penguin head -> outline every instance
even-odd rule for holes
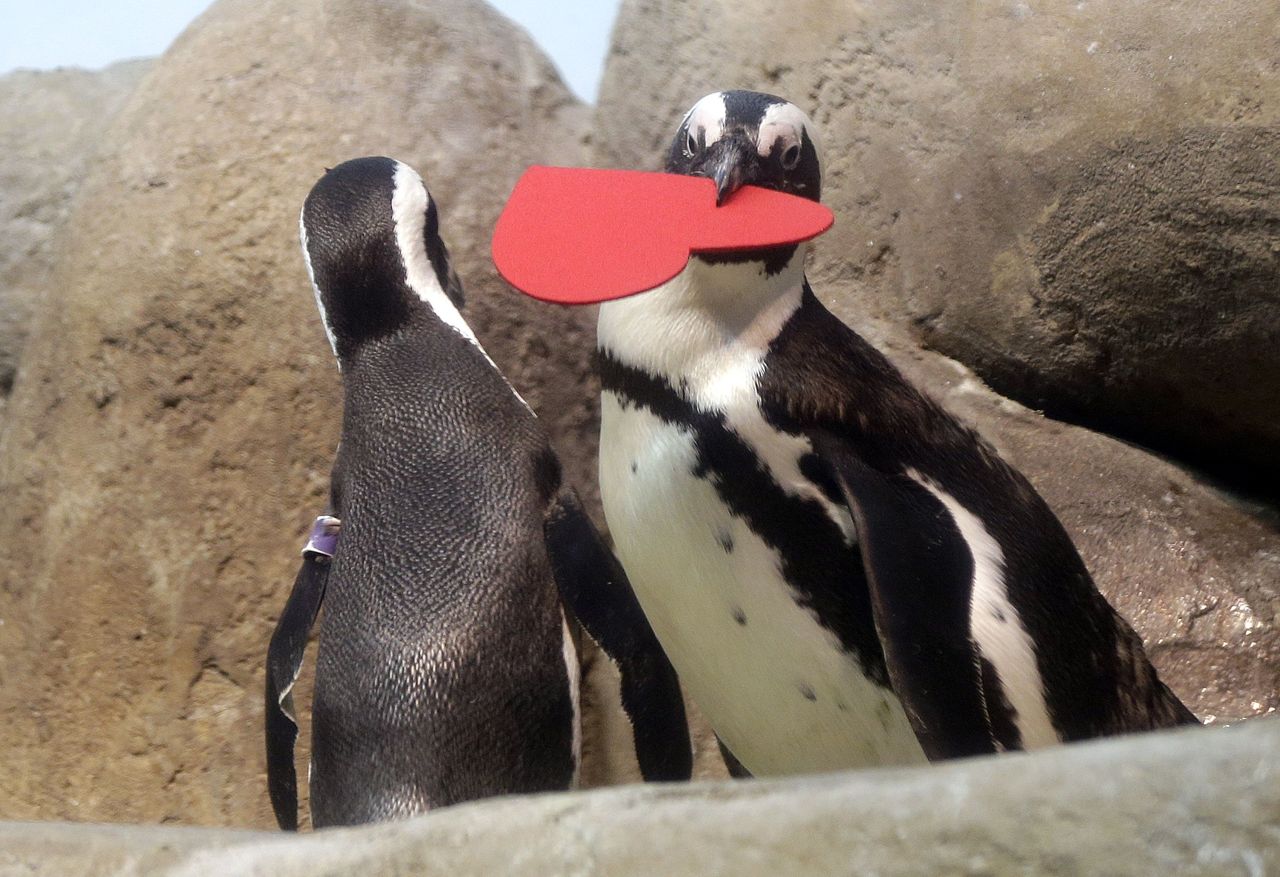
[[[717,203],[721,204],[741,186],[751,184],[819,201],[821,193],[821,152],[813,123],[800,108],[782,98],[758,92],[735,90],[712,93],[699,100],[684,117],[671,144],[666,165],[666,172],[712,178],[717,187]]]
[[[439,235],[437,208],[420,176],[411,167],[387,157],[371,157],[349,160],[329,170],[311,189],[300,216],[300,234],[303,253],[326,332],[340,366],[367,342],[389,335],[408,325],[415,312],[427,308],[448,323],[458,319],[463,300],[461,284],[451,268],[447,250]]]

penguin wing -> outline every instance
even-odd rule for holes
[[[679,680],[649,625],[619,562],[606,546],[572,488],[564,488],[551,501],[544,523],[546,544],[562,601],[620,670],[622,704],[632,723],[636,755],[645,781],[689,780],[692,770],[692,751]]]
[[[929,759],[940,759],[996,752],[985,696],[980,656],[969,636],[968,603],[975,566],[971,550],[944,505],[921,484],[903,475],[888,475],[869,466],[839,437],[821,429],[809,432],[815,451],[829,466],[854,519],[875,622],[891,682]]]
[[[330,557],[304,552],[302,565],[270,641],[267,657],[265,695],[265,726],[268,791],[278,823],[283,830],[297,830],[297,786],[294,751],[298,728],[293,708],[292,689],[300,670],[309,634],[322,603],[330,566]]]

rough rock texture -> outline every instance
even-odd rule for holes
[[[865,314],[886,317],[972,367],[997,390],[1050,413],[1135,439],[1234,478],[1247,489],[1280,493],[1280,135],[1280,6],[1269,0],[1225,0],[1209,9],[1194,0],[1048,3],[996,0],[959,4],[809,0],[786,4],[716,0],[625,0],[600,101],[598,153],[607,164],[654,166],[681,112],[703,93],[727,87],[753,87],[790,97],[812,112],[827,145],[826,199],[840,217],[819,261],[819,279],[840,280]]]
[[[836,227],[817,241],[809,275],[818,297],[891,357],[912,379],[977,428],[1032,480],[1066,525],[1101,588],[1142,634],[1162,675],[1197,714],[1214,721],[1268,713],[1280,706],[1280,523],[1274,514],[1230,498],[1160,458],[1085,429],[1055,422],[991,392],[965,368],[935,353],[921,351],[905,328],[927,310],[933,327],[960,323],[942,314],[986,309],[1003,318],[1022,313],[1009,298],[992,304],[980,260],[994,260],[1017,236],[1051,228],[1035,219],[1058,189],[1040,174],[1037,154],[1117,127],[1130,103],[1166,95],[1164,82],[1137,84],[1155,49],[1105,61],[1118,77],[1110,90],[1069,89],[1060,82],[1101,50],[1065,69],[1056,66],[1072,14],[1100,29],[1100,47],[1139,45],[1130,16],[1155,19],[1136,4],[1073,4],[1048,19],[1024,4],[988,2],[944,7],[918,2],[879,4],[809,0],[787,5],[670,0],[624,0],[597,109],[593,164],[656,169],[682,113],[702,94],[726,87],[757,88],[790,97],[806,107],[822,130],[825,148],[824,200],[837,211]],[[1152,47],[1193,14],[1190,5],[1163,6],[1146,39]],[[1242,83],[1260,92],[1247,118],[1259,117],[1274,54]],[[1054,360],[1060,346],[1039,338],[1026,346],[1035,363]],[[1266,38],[1249,27],[1235,50],[1244,59]],[[1280,21],[1273,6],[1228,2],[1231,11],[1256,7],[1259,22]],[[1217,8],[1204,36],[1208,39],[1235,12]],[[1075,198],[1102,204],[1109,196],[1077,185]],[[1247,347],[1258,364],[1280,348]],[[1198,334],[1171,312],[1170,331]],[[1258,166],[1264,157],[1244,150],[1235,161]],[[1280,382],[1272,381],[1268,405],[1280,404]],[[1144,110],[1141,118],[1154,130],[1161,114]],[[1033,36],[1046,54],[1022,48]],[[940,285],[934,263],[944,266],[947,284]],[[1254,135],[1223,134],[1223,144]],[[1239,393],[1259,392],[1245,379]],[[1105,112],[1091,101],[1113,101]],[[1021,324],[1006,337],[1021,340]],[[1026,120],[1008,107],[1026,107]]]
[[[591,316],[524,301],[498,282],[488,259],[489,231],[510,188],[527,163],[578,163],[588,115],[525,34],[478,1],[220,0],[176,41],[117,119],[101,134],[103,154],[90,166],[53,282],[44,290],[0,442],[0,753],[0,813],[3,817],[269,826],[261,740],[262,661],[268,637],[291,582],[302,534],[323,505],[339,414],[339,383],[298,252],[297,217],[304,195],[326,166],[366,153],[406,159],[424,174],[441,208],[442,228],[468,289],[468,317],[496,360],[536,410],[544,411],[573,478],[592,497],[596,390],[590,376]]]
[[[75,194],[97,150],[102,126],[116,113],[153,62],[131,60],[97,71],[62,69],[42,72],[18,71],[0,78],[0,414],[11,390],[29,318],[40,289],[44,288],[55,260],[53,238],[67,218]]]
[[[882,875],[955,874],[1262,875],[1280,869],[1280,723],[1268,719],[1230,730],[1191,730],[1074,746],[1033,755],[977,759],[944,767],[837,774],[818,778],[621,789],[463,805],[402,823],[289,838],[253,832],[53,825],[0,825],[0,875],[84,875],[90,877],[227,874],[290,877],[436,875],[720,875],[772,877],[778,874]]]

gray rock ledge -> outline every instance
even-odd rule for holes
[[[268,875],[272,877],[533,874],[774,875],[784,873],[839,874],[1268,874],[1280,869],[1280,721],[1262,719],[1228,729],[1195,729],[1072,746],[1038,754],[978,759],[943,767],[865,772],[777,781],[633,787],[464,805],[407,822],[294,836],[235,830],[24,823],[0,823],[0,875]]]

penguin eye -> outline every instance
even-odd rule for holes
[[[685,150],[687,155],[691,157],[697,153],[698,149],[698,143],[696,138],[692,131],[687,131]]]
[[[798,165],[801,153],[800,144],[796,143],[788,147],[783,153],[781,157],[781,161],[782,167],[786,170],[792,170]]]

